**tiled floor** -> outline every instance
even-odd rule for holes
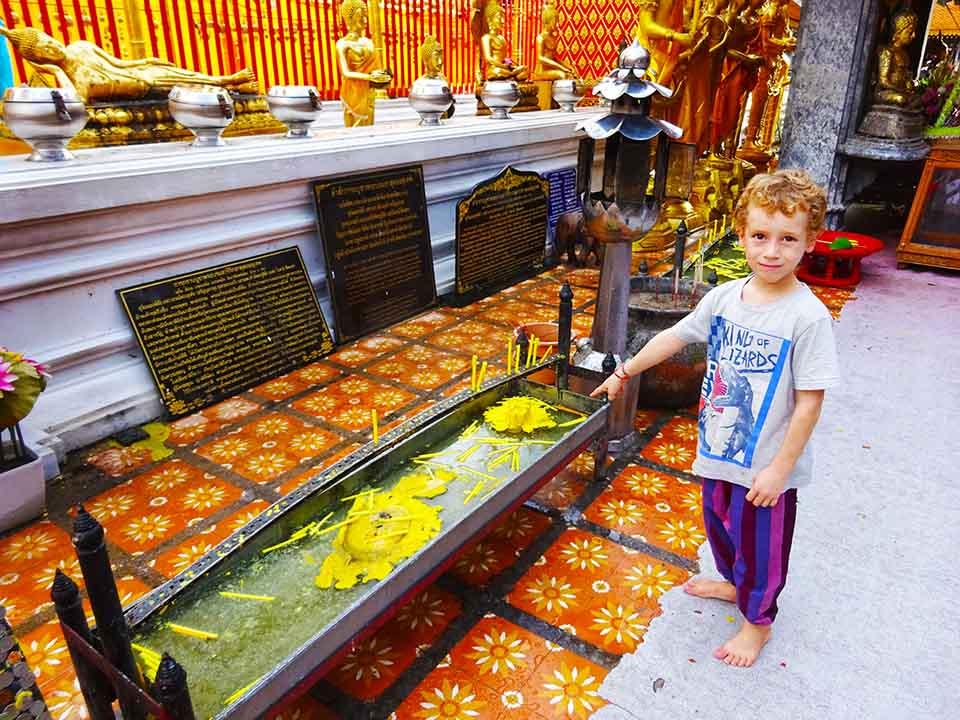
[[[640,411],[635,424],[643,437],[639,451],[615,463],[608,479],[592,482],[593,458],[585,453],[454,562],[449,572],[402,608],[374,635],[357,644],[310,693],[275,717],[287,720],[317,718],[584,718],[602,705],[598,685],[622,654],[634,650],[659,610],[658,596],[690,576],[702,534],[698,481],[690,475],[697,430],[694,414]],[[464,308],[439,308],[343,347],[327,358],[168,425],[147,426],[149,437],[128,447],[111,440],[74,456],[51,494],[49,517],[0,538],[0,598],[56,719],[71,720],[86,716],[48,595],[57,567],[81,582],[69,535],[71,506],[80,500],[104,525],[124,605],[176,574],[272,503],[370,438],[370,408],[376,408],[383,428],[402,421],[468,384],[471,353],[491,362],[487,377],[501,374],[507,339],[516,322],[555,319],[560,279],[569,279],[574,289],[575,333],[589,333],[599,274],[595,269],[557,269]],[[851,293],[825,290],[819,293],[836,314]]]

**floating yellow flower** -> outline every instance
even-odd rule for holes
[[[442,523],[439,517],[440,508],[431,507],[415,497],[434,497],[446,491],[448,482],[455,477],[454,473],[441,469],[413,473],[403,477],[390,492],[362,493],[356,497],[348,514],[346,524],[339,530],[331,552],[325,559],[315,580],[317,586],[324,589],[335,585],[336,589],[347,589],[362,581],[381,580],[389,575],[394,565],[414,554],[439,532]]]
[[[557,425],[548,411],[550,406],[536,398],[525,396],[507,398],[494,406],[487,409],[484,415],[484,419],[496,432],[525,433],[531,433],[540,428],[551,428]]]

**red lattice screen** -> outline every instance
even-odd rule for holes
[[[562,58],[576,69],[579,75],[586,79],[598,79],[606,75],[615,64],[618,46],[622,40],[631,38],[636,24],[637,9],[633,2],[622,0],[557,0],[558,18],[558,27],[562,38],[561,49]]]

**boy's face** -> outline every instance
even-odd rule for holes
[[[778,210],[772,213],[761,207],[749,205],[745,225],[740,235],[740,241],[745,250],[746,260],[754,274],[764,282],[775,285],[785,281],[790,281],[805,252],[812,251],[816,237],[808,237],[808,212],[799,210],[789,217]]]

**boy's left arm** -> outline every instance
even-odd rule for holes
[[[758,507],[772,507],[776,505],[781,494],[783,493],[795,464],[809,440],[819,418],[825,392],[822,388],[817,390],[795,390],[795,406],[782,445],[770,464],[759,472],[755,477],[751,489],[746,496],[746,500]]]

